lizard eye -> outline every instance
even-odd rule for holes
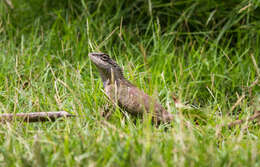
[[[101,58],[103,61],[107,61],[109,59],[108,55],[104,54],[104,56],[103,54]]]

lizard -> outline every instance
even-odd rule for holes
[[[109,55],[104,53],[89,53],[88,55],[92,62],[94,63],[98,70],[102,80],[105,93],[112,102],[116,104],[121,108],[133,115],[142,115],[145,113],[151,114],[152,118],[152,122],[157,123],[170,123],[173,119],[173,115],[168,112],[163,106],[152,97],[148,95],[143,91],[134,85],[124,77],[122,69],[113,59],[111,59]]]

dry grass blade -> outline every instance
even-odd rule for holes
[[[6,3],[12,10],[14,7],[11,0],[5,0]]]
[[[245,95],[242,95],[232,107],[230,111],[231,114],[235,108],[240,104],[245,97]]]

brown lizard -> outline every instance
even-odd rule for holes
[[[111,101],[119,105],[121,108],[134,115],[141,115],[147,112],[147,113],[151,114],[153,122],[157,123],[166,122],[171,122],[173,119],[173,115],[166,111],[161,104],[156,101],[155,99],[148,95],[138,88],[129,82],[124,76],[122,70],[119,65],[106,54],[104,53],[89,53],[89,57],[96,66],[101,76],[105,92]]]

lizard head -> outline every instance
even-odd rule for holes
[[[119,65],[106,54],[104,53],[89,53],[88,55],[93,63],[95,64],[99,71],[103,82],[105,82],[113,76],[115,80],[124,78],[123,77],[123,75],[122,70]]]

